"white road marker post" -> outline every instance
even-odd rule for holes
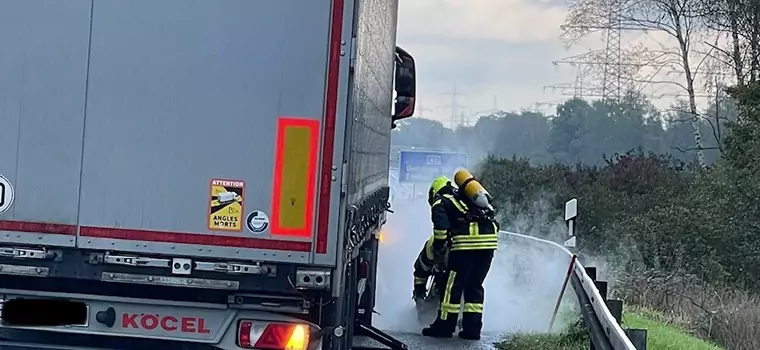
[[[576,230],[577,206],[578,202],[576,198],[573,198],[565,203],[565,220],[568,230],[568,238],[564,242],[564,246],[571,250],[572,252],[576,252]]]

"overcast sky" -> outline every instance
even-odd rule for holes
[[[553,65],[553,61],[576,54],[604,47],[600,38],[591,38],[569,49],[559,38],[567,10],[565,0],[400,0],[397,44],[416,57],[418,77],[418,116],[440,120],[446,125],[450,125],[452,96],[454,89],[465,96],[456,96],[457,116],[462,112],[469,116],[493,109],[495,104],[498,109],[512,111],[524,109],[554,110],[557,102],[570,98],[573,90],[545,88],[550,85],[567,84],[571,87],[576,77],[576,69],[569,65]],[[642,42],[651,47],[660,47],[667,39],[667,35],[635,33],[624,39],[625,43]],[[661,92],[665,90],[675,92],[672,87],[658,86],[653,88]],[[660,101],[659,106],[667,107],[669,103]]]

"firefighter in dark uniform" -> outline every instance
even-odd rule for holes
[[[424,245],[422,249],[414,263],[414,273],[413,271],[414,280],[413,300],[416,302],[432,298],[438,299],[442,292],[446,277],[445,272],[445,257],[440,263],[436,264],[433,250],[434,236],[431,235]],[[434,282],[431,286],[435,289],[430,291],[431,293],[427,295],[427,284],[432,276]]]
[[[414,270],[413,274],[414,278],[414,283],[413,300],[418,301],[424,299],[426,296],[428,279],[434,274],[434,269],[436,268],[434,260],[433,248],[434,236],[431,235],[429,239],[425,243],[422,249],[414,263]]]
[[[447,277],[440,301],[438,318],[428,327],[422,330],[422,335],[432,337],[451,338],[456,328],[462,297],[464,301],[462,324],[462,330],[458,335],[462,339],[480,340],[484,295],[483,283],[488,273],[497,247],[499,225],[494,218],[494,212],[489,203],[483,206],[483,194],[490,200],[490,196],[474,178],[465,170],[461,170],[455,176],[456,180],[464,179],[458,191],[447,177],[440,177],[434,180],[429,190],[434,235],[433,246],[434,263],[439,264],[446,258]],[[481,190],[473,195],[465,191],[473,192],[473,188]],[[461,171],[465,171],[469,178],[460,175]],[[444,256],[448,249],[448,257]]]

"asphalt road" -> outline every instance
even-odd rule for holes
[[[410,350],[423,350],[428,349],[432,350],[436,349],[443,350],[490,350],[495,349],[493,344],[500,340],[499,334],[491,334],[487,333],[482,336],[481,340],[477,341],[462,340],[457,337],[450,339],[440,339],[425,337],[418,333],[396,332],[389,332],[389,334],[407,345]],[[368,339],[362,339],[355,343],[355,346],[365,346],[383,348],[380,344]]]

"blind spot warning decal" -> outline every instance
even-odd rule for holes
[[[214,231],[242,231],[243,227],[243,209],[245,182],[233,180],[213,179],[210,184],[210,188],[208,229]]]

